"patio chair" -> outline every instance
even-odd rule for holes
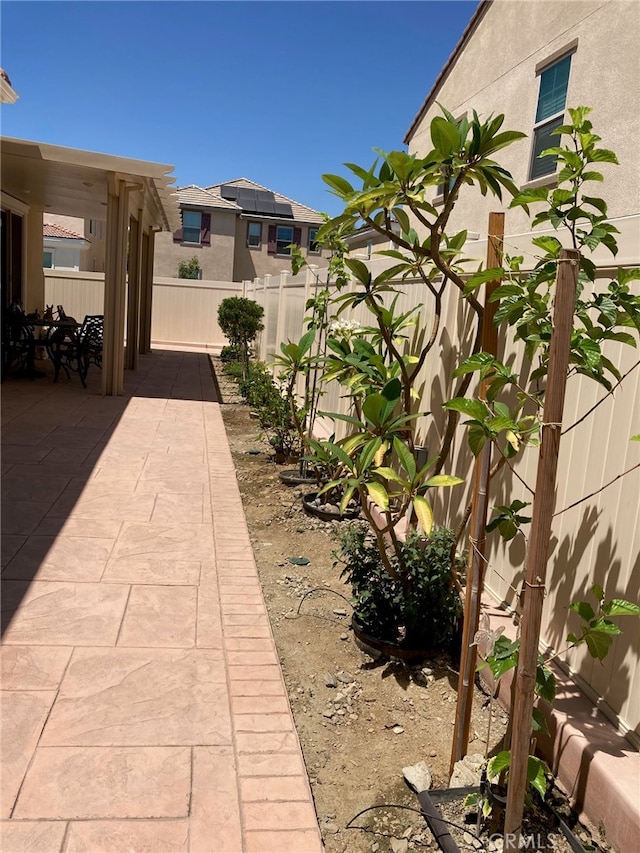
[[[33,328],[29,326],[27,316],[21,307],[16,304],[12,304],[3,312],[2,323],[2,353],[1,376],[2,382],[11,368],[15,365],[21,370],[30,370],[33,374],[33,366],[36,342],[34,337]]]
[[[54,366],[54,382],[57,382],[61,367],[69,379],[71,371],[78,373],[83,386],[86,388],[86,378],[90,364],[94,364],[98,367],[102,368],[102,358],[104,319],[103,315],[86,315],[81,326],[61,324],[51,328],[47,336],[46,344],[49,355]]]

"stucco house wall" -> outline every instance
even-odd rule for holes
[[[550,183],[544,179],[530,183],[528,177],[539,84],[536,68],[577,41],[572,55],[566,107],[589,106],[595,131],[602,137],[601,146],[615,150],[621,165],[598,164],[605,178],[610,217],[623,232],[621,245],[630,249],[618,262],[635,264],[640,256],[640,155],[637,140],[640,134],[640,113],[638,109],[640,21],[637,3],[630,0],[577,0],[561,3],[550,0],[530,0],[518,3],[503,0],[484,4],[484,12],[458,58],[431,94],[427,106],[418,114],[405,139],[410,153],[425,154],[432,148],[428,128],[433,117],[441,113],[437,101],[457,117],[477,111],[483,117],[501,112],[506,116],[503,128],[525,131],[529,136],[498,153],[500,164],[511,172],[518,187]],[[463,228],[485,237],[489,212],[501,208],[496,199],[473,194],[462,195],[449,222],[453,233]],[[527,218],[522,210],[508,211],[505,225],[507,237],[530,231]]]
[[[162,277],[177,277],[179,264],[197,257],[202,273],[202,280],[233,281],[234,250],[236,227],[236,213],[232,210],[220,210],[203,206],[197,209],[209,212],[211,219],[210,244],[185,243],[176,239],[176,235],[167,233],[157,234],[155,244],[154,275]]]

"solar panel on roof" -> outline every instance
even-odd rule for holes
[[[229,200],[236,200],[238,192],[238,188],[234,186],[230,185],[222,185],[220,189],[220,193],[222,197]]]
[[[242,199],[238,199],[238,204],[242,207],[243,211],[250,211],[257,212],[257,203],[255,199],[244,198]]]
[[[240,187],[238,190],[238,194],[237,196],[239,200],[244,198],[253,199],[255,200],[257,191],[253,188]]]
[[[273,192],[264,190],[257,190],[256,195],[259,202],[275,202],[275,197]]]
[[[290,204],[286,203],[280,203],[276,202],[274,205],[274,212],[277,216],[289,218],[293,218],[293,214],[292,209]]]
[[[257,212],[268,215],[275,215],[275,203],[272,201],[262,201],[258,198],[257,205]]]

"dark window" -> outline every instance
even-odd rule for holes
[[[543,70],[540,76],[540,86],[534,126],[531,167],[529,176],[531,180],[553,174],[556,168],[556,156],[550,155],[540,158],[540,153],[551,147],[557,147],[560,142],[558,135],[553,135],[553,131],[563,124],[571,62],[571,54]]]
[[[320,254],[321,248],[317,241],[318,228],[309,228],[308,252],[314,254]]]
[[[276,241],[276,254],[281,255],[291,255],[291,250],[290,246],[294,241],[294,229],[290,226],[277,226]]]
[[[261,246],[262,238],[262,224],[259,222],[248,222],[247,239],[247,246],[256,248]]]
[[[182,215],[183,225],[183,242],[200,244],[200,236],[202,215],[199,211],[185,210]]]
[[[174,232],[174,242],[180,242],[197,245],[210,245],[211,241],[211,215],[200,211],[190,210],[182,210],[182,228]]]

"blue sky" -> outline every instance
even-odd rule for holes
[[[177,185],[194,184],[202,186],[244,176],[317,209],[336,215],[340,206],[321,179],[322,173],[345,173],[344,161],[369,166],[375,158],[372,148],[402,149],[404,135],[478,3],[463,0],[371,2],[297,0],[293,2],[199,0],[130,2],[38,2],[3,0],[1,7],[1,62],[20,98],[14,105],[2,105],[2,135],[172,164]]]

